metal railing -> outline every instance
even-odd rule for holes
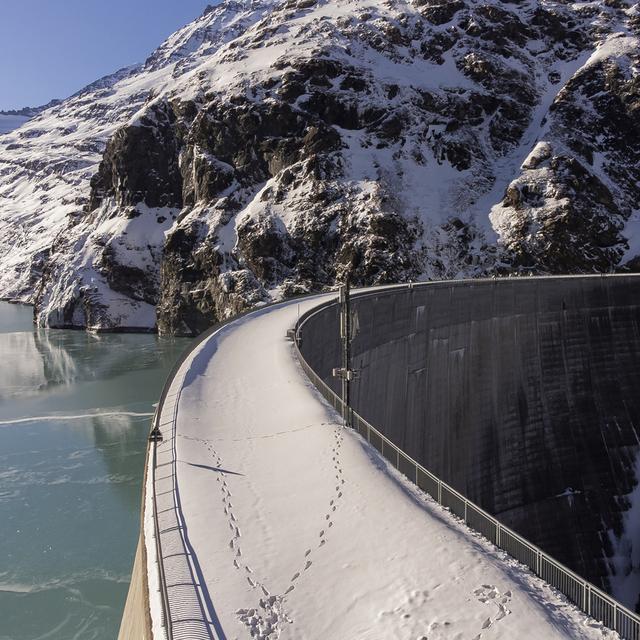
[[[167,640],[173,640],[173,632],[167,586],[164,568],[162,545],[158,517],[158,511],[156,489],[156,476],[158,440],[155,439],[150,442],[153,449],[152,460],[152,474],[151,485],[153,489],[152,502],[153,506],[154,536],[155,537],[159,585],[162,604],[162,625],[165,630]],[[153,428],[156,429],[160,418],[160,412],[156,411],[153,422]]]
[[[299,347],[302,327],[309,318],[336,304],[333,300],[311,310],[300,318],[295,328],[294,348],[300,364],[310,380],[332,407],[342,416],[347,416],[347,422],[399,471],[439,503],[461,519],[471,528],[527,567],[547,583],[562,593],[566,598],[591,617],[618,633],[624,640],[640,640],[640,617],[594,585],[590,583],[503,524],[432,473],[404,452],[350,407],[345,411],[342,399],[320,378],[303,357]],[[429,282],[418,285],[407,285],[408,288],[429,285]]]

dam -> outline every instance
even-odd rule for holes
[[[640,277],[528,278],[437,284],[354,295],[352,306],[356,329],[352,344],[352,366],[358,375],[351,385],[351,407],[405,452],[502,522],[587,579],[609,591],[614,539],[622,535],[622,513],[630,506],[626,497],[635,488],[640,424]],[[308,364],[339,394],[339,382],[331,374],[341,356],[338,305],[331,305],[309,317],[301,330],[301,351]]]
[[[356,638],[479,637],[498,624],[511,638],[601,638],[617,628],[621,637],[635,640],[640,634],[640,620],[603,591],[620,597],[621,571],[629,588],[634,576],[627,528],[636,480],[640,314],[637,303],[640,279],[631,275],[426,283],[362,289],[351,299],[351,339],[350,430],[341,426],[339,384],[332,371],[341,364],[340,307],[335,292],[277,304],[228,321],[204,334],[176,367],[165,387],[153,424],[163,435],[149,445],[141,547],[120,638],[128,638],[126,629],[145,628],[138,637]],[[509,560],[499,546],[533,570]]]

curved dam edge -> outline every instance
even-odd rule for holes
[[[131,640],[135,639],[146,640],[152,640],[153,636],[151,630],[151,619],[148,600],[149,589],[147,583],[147,576],[144,541],[141,533],[138,541],[131,579],[118,636],[118,640]]]
[[[502,514],[515,529],[539,544],[560,536],[553,551],[574,551],[568,559],[589,558],[604,547],[601,536],[584,547],[589,529],[584,522],[618,521],[630,502],[620,499],[637,485],[635,474],[638,446],[636,426],[640,363],[640,277],[632,275],[516,279],[419,284],[391,291],[354,294],[352,301],[352,320],[358,334],[352,339],[353,365],[359,376],[351,384],[352,407],[378,428],[375,447],[384,451],[386,437],[394,466],[405,463],[404,473],[416,481],[417,467],[430,469],[454,487],[443,502],[437,486],[425,489],[467,521],[466,494],[496,515],[496,492],[502,488]],[[302,355],[309,363],[310,374],[337,407],[339,386],[330,373],[341,355],[339,311],[337,305],[327,305],[302,317],[299,329]],[[596,432],[578,436],[591,444],[591,457],[572,462],[571,434],[549,407],[542,437],[536,435],[536,424],[527,432],[527,397],[512,391],[526,372],[528,386],[540,395],[561,389],[574,409],[573,427]],[[555,583],[566,595],[607,624],[635,638],[640,631],[636,616],[599,592],[603,602],[588,602],[599,591],[585,587],[583,579],[567,572],[563,580],[570,586]],[[538,463],[538,487],[556,496],[551,517],[527,520],[525,493],[512,491]],[[496,467],[495,449],[506,442],[512,449],[523,437],[530,449],[555,436],[558,441],[545,466],[536,455],[532,465],[515,455],[506,458],[513,470]],[[520,536],[512,536],[517,557],[541,576],[533,545],[518,549]],[[532,375],[520,361],[542,359],[542,365]],[[553,351],[544,358],[543,338],[552,333]],[[594,396],[591,404],[579,406],[571,395]],[[594,419],[589,412],[603,396],[602,389],[608,390]],[[559,517],[558,506],[577,511],[567,518]],[[489,532],[479,530],[500,545],[500,532]],[[500,387],[495,380],[504,381],[503,398],[489,390]],[[413,371],[421,375],[426,384],[421,388],[412,378]],[[554,490],[553,481],[577,490]],[[601,506],[595,518],[584,508]],[[496,413],[496,399],[509,407]],[[496,434],[486,440],[487,424]],[[403,452],[419,462],[414,468]],[[500,430],[512,431],[511,436],[500,436]],[[587,486],[597,476],[596,487]],[[605,433],[610,422],[616,427]],[[623,445],[617,453],[616,441]]]
[[[147,508],[149,467],[151,444],[146,449],[142,491],[140,517],[140,531],[133,564],[131,579],[123,612],[117,640],[153,640],[151,616],[149,598],[150,592],[148,578],[148,553],[145,538],[145,520]]]
[[[191,624],[189,631],[174,629],[174,638],[248,637],[261,615],[269,617],[282,633],[281,640],[300,638],[300,628],[309,638],[332,637],[415,637],[434,625],[471,637],[497,623],[510,637],[553,638],[615,637],[558,596],[552,589],[481,539],[469,534],[469,529],[406,482],[356,432],[342,429],[336,416],[308,382],[296,360],[293,344],[284,337],[297,321],[295,301],[252,312],[253,317],[231,322],[224,332],[215,328],[189,351],[168,380],[156,420],[163,430],[164,440],[158,447],[156,494],[171,496],[169,503],[158,503],[157,518],[149,507],[145,514],[150,603],[156,638],[164,638],[162,607],[154,558],[154,524],[158,524],[163,538],[165,583],[175,620]],[[231,562],[239,549],[227,545],[230,525],[242,527],[242,562],[251,564],[250,583],[244,568]],[[498,595],[506,610],[494,617],[485,604]],[[339,466],[347,489],[331,488],[335,464]],[[309,537],[311,555],[295,551]],[[221,490],[216,478],[224,479],[223,501],[215,500]],[[325,610],[332,610],[332,629],[328,631]],[[263,597],[260,585],[269,584],[270,597]],[[154,490],[148,473],[147,503]],[[317,546],[320,524],[326,545]],[[408,617],[391,615],[399,607]],[[226,494],[233,492],[233,511]]]

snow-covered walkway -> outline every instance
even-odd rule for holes
[[[212,638],[379,640],[617,638],[556,595],[550,588],[472,532],[401,477],[356,434],[342,428],[338,417],[308,382],[285,335],[300,313],[328,298],[321,296],[257,311],[230,324],[199,345],[176,377],[175,449],[180,511],[193,555],[193,564]],[[185,579],[173,576],[167,562],[167,584]],[[174,614],[188,617],[188,610]]]

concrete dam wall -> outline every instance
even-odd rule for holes
[[[438,283],[355,294],[352,301],[355,336],[352,342],[352,366],[361,374],[351,387],[351,406],[410,456],[513,529],[592,582],[611,591],[617,540],[623,533],[623,514],[631,506],[627,496],[637,484],[635,471],[640,439],[640,276],[532,278]],[[332,368],[340,365],[339,308],[333,304],[316,313],[303,325],[301,351],[308,363],[338,393],[339,382],[331,377]],[[636,601],[624,602],[633,609]]]

